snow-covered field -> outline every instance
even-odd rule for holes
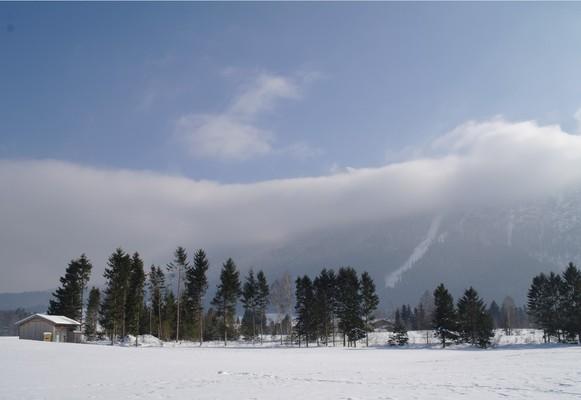
[[[520,399],[581,399],[581,347],[568,346],[510,345],[491,350],[416,348],[409,349],[378,347],[350,349],[340,348],[289,348],[240,346],[227,348],[186,346],[130,347],[21,341],[15,338],[0,338],[0,400],[50,399],[294,399],[448,399],[452,398],[485,399],[507,398]]]

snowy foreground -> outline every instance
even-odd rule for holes
[[[500,346],[491,350],[417,348],[409,349],[381,347],[349,349],[339,348],[213,347],[164,346],[160,347],[127,347],[21,341],[15,338],[0,338],[0,400],[49,399],[294,399],[440,399],[447,398],[492,399],[501,398],[524,399],[581,399],[581,347],[547,345]]]

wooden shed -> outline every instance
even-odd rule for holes
[[[40,314],[34,314],[16,322],[20,339],[60,342],[76,343],[81,342],[80,323],[67,317],[63,316]]]

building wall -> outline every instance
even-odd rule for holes
[[[54,338],[55,332],[54,325],[47,321],[43,319],[39,318],[33,318],[19,326],[19,339],[39,340],[43,341],[43,332],[53,332],[53,340],[57,340]]]
[[[56,325],[42,318],[36,317],[24,323],[19,326],[19,339],[38,340],[43,341],[45,332],[52,332],[52,341],[57,342],[64,342],[81,343],[81,335],[74,333],[75,329],[79,329],[75,326],[67,325]]]

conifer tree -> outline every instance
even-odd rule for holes
[[[361,299],[362,297],[361,309],[364,319],[364,323],[366,335],[366,346],[368,346],[368,332],[373,330],[373,328],[370,324],[373,318],[373,313],[377,308],[379,304],[379,298],[376,293],[376,289],[375,284],[370,276],[366,271],[361,276]]]
[[[140,333],[141,317],[143,306],[145,275],[143,267],[143,262],[136,251],[131,258],[128,282],[128,293],[125,306],[126,324],[129,332],[137,337]]]
[[[177,293],[176,297],[177,301],[176,314],[176,326],[175,330],[176,334],[176,341],[179,341],[180,333],[180,314],[181,312],[180,307],[181,293],[182,279],[182,275],[189,267],[189,263],[187,260],[187,255],[186,251],[183,247],[179,246],[174,253],[174,261],[168,264],[167,267],[168,271],[177,274]]]
[[[306,274],[305,276],[296,278],[296,288],[295,293],[296,299],[295,304],[296,320],[296,324],[295,328],[299,339],[299,348],[301,344],[301,338],[304,338],[305,346],[309,348],[309,341],[316,335],[316,320],[314,316],[314,298],[313,285],[311,280]]]
[[[239,273],[233,260],[230,257],[223,265],[220,276],[220,281],[214,299],[212,300],[212,304],[216,309],[216,313],[218,317],[221,317],[222,323],[224,342],[225,346],[227,346],[228,334],[228,328],[229,326],[233,328],[234,319],[238,297],[240,296],[240,286]]]
[[[328,345],[328,339],[332,334],[333,330],[332,328],[335,303],[335,287],[334,272],[331,270],[323,269],[313,282],[314,291],[316,320],[318,321],[318,336],[324,339],[325,345]]]
[[[396,344],[400,346],[403,346],[407,344],[409,340],[408,336],[408,332],[401,318],[400,310],[396,310],[394,326],[393,330],[393,334],[390,340],[391,343]]]
[[[186,297],[187,297],[190,304],[190,308],[193,314],[195,323],[198,328],[198,332],[201,347],[203,343],[204,331],[203,325],[204,323],[204,306],[203,301],[208,285],[207,277],[206,275],[209,268],[209,263],[206,254],[203,249],[198,249],[194,255],[193,266],[186,271],[185,284]]]
[[[99,316],[100,296],[100,292],[98,288],[92,287],[89,293],[87,308],[86,320],[85,327],[85,333],[89,339],[94,339],[97,332],[97,325]]]
[[[257,305],[256,303],[257,311],[259,316],[260,338],[261,343],[262,343],[264,331],[264,324],[266,320],[266,314],[267,308],[270,302],[270,290],[268,282],[266,276],[261,269],[256,276],[257,282]]]
[[[149,274],[149,282],[148,286],[151,305],[152,309],[152,314],[156,316],[154,317],[152,323],[157,328],[156,336],[161,339],[163,338],[162,329],[162,324],[163,294],[165,290],[165,276],[161,268],[154,265],[152,265]]]
[[[113,345],[117,335],[125,336],[125,308],[128,289],[128,283],[131,261],[130,256],[124,252],[121,248],[117,248],[115,252],[110,256],[104,274],[106,281],[106,287],[103,294],[103,301],[100,314],[101,320],[101,324],[109,333]]]
[[[534,277],[528,293],[528,307],[530,315],[537,326],[543,329],[545,341],[550,342],[551,336],[557,336],[559,341],[561,336],[561,315],[563,303],[561,297],[561,293],[562,281],[560,277],[552,272],[548,275],[542,273]]]
[[[163,304],[162,315],[162,330],[166,341],[172,340],[176,340],[177,336],[177,331],[176,333],[177,326],[176,322],[177,320],[177,311],[176,297],[171,289],[167,288],[165,291]]]
[[[440,338],[442,345],[445,349],[447,341],[458,339],[457,328],[457,318],[453,298],[443,284],[440,284],[434,292],[434,302],[435,306],[433,318],[432,327],[436,334],[436,336]]]
[[[494,334],[492,324],[492,320],[486,310],[486,306],[483,300],[479,298],[476,291],[471,287],[465,291],[463,296],[458,302],[458,310],[457,314],[458,322],[458,327],[460,339],[464,342],[484,348],[488,347]]]
[[[83,253],[79,258],[70,261],[65,271],[65,275],[60,278],[61,285],[53,294],[53,298],[49,302],[49,307],[47,313],[51,315],[62,315],[72,319],[80,321],[83,326],[82,316],[83,314],[83,294],[91,272],[92,266],[90,262]]]
[[[561,295],[562,305],[562,314],[565,316],[563,320],[563,329],[568,340],[576,340],[581,344],[581,271],[573,263],[569,263],[562,275]]]
[[[251,324],[249,329],[244,330],[251,336],[253,343],[256,337],[256,310],[258,303],[258,284],[252,269],[250,269],[242,288],[242,294],[241,301],[245,310],[245,318],[243,318],[243,323],[247,329],[247,324]]]
[[[344,347],[348,338],[349,345],[355,345],[357,340],[363,330],[364,326],[361,309],[362,301],[360,290],[360,282],[356,271],[350,267],[344,267],[339,269],[337,276],[337,315],[339,319],[339,328],[343,335]]]

